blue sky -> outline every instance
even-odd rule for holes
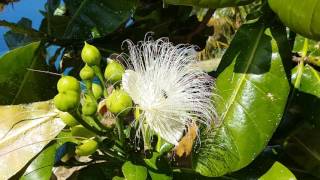
[[[0,18],[1,20],[5,20],[11,22],[17,22],[23,17],[25,17],[31,20],[32,20],[32,24],[33,28],[38,29],[40,25],[43,18],[42,14],[38,11],[40,10],[44,10],[44,6],[46,2],[45,0],[21,0],[18,2],[13,4],[13,6],[11,5],[6,6],[4,10],[0,13]],[[9,50],[3,38],[3,34],[9,29],[2,27],[0,27],[0,55],[1,55]]]

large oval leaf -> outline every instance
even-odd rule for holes
[[[61,130],[66,125],[57,117],[57,113],[52,102],[50,101],[43,102],[39,102],[26,105],[0,106],[0,175],[0,179],[7,179],[19,171],[23,167],[47,145]]]
[[[49,74],[34,72],[28,70],[28,68],[32,69],[43,70],[48,70],[48,65],[46,65],[41,48],[40,42],[35,42],[8,52],[0,58],[0,105],[9,104],[13,104],[28,103],[36,101],[47,100],[52,98],[56,93],[56,85],[57,77]]]
[[[247,165],[263,150],[280,121],[284,110],[289,90],[289,86],[279,53],[272,53],[272,38],[265,34],[266,26],[262,23],[258,22],[250,25],[244,25],[237,33],[229,49],[224,56],[222,60],[221,67],[226,67],[217,79],[216,83],[215,98],[215,103],[220,119],[223,124],[217,130],[202,134],[201,141],[201,145],[194,157],[194,161],[193,168],[202,175],[209,176],[219,176],[239,169]]]
[[[50,179],[52,174],[52,169],[54,164],[55,156],[57,148],[57,144],[55,143],[53,143],[49,146],[48,146],[39,154],[37,156],[31,163],[27,168],[20,180],[35,180],[46,179]]]
[[[319,12],[320,4],[320,0],[304,0],[303,2],[300,0],[268,0],[269,4],[272,9],[279,17],[283,23],[294,31],[306,37],[313,39],[320,40],[320,10]]]

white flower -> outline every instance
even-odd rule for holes
[[[213,80],[205,72],[193,65],[197,60],[196,53],[194,46],[180,45],[175,46],[165,38],[154,40],[150,38],[140,42],[136,46],[130,41],[126,41],[129,49],[129,55],[125,57],[128,68],[123,76],[122,81],[123,88],[131,97],[143,112],[142,117],[139,121],[141,128],[141,123],[144,123],[161,137],[172,144],[177,145],[189,123],[193,121],[209,125],[215,117],[215,111],[211,101],[212,96]]]

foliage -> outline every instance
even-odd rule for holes
[[[0,57],[0,179],[50,179],[64,172],[66,178],[85,179],[260,179],[314,179],[319,178],[320,163],[319,159],[320,91],[320,70],[319,25],[318,11],[320,3],[316,0],[307,0],[304,4],[296,0],[206,0],[202,1],[184,0],[120,0],[116,1],[104,0],[47,0],[44,8],[41,12],[43,18],[39,29],[33,29],[31,20],[23,18],[17,23],[0,20],[0,26],[11,29],[2,36],[10,50]],[[143,123],[139,123],[144,113],[121,86],[121,80],[129,64],[120,53],[127,52],[123,41],[129,38],[134,42],[148,39],[151,35],[154,40],[160,37],[168,37],[173,44],[187,43],[196,45],[199,62],[193,64],[207,72],[215,82],[212,94],[213,103],[217,114],[209,128],[201,124],[190,124],[177,145],[172,145]],[[167,99],[168,93],[162,90],[163,98]],[[65,81],[61,79],[73,79],[73,83]],[[5,2],[1,7],[10,8]]]

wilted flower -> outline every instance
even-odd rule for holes
[[[130,95],[134,102],[143,111],[142,116],[139,120],[140,125],[146,123],[148,127],[158,134],[162,138],[171,143],[177,145],[189,123],[194,122],[203,123],[209,125],[215,117],[215,111],[211,101],[212,96],[213,80],[208,75],[195,65],[197,61],[195,46],[179,45],[175,46],[165,38],[154,40],[150,38],[140,42],[136,46],[130,41],[126,41],[129,49],[129,55],[125,57],[128,68],[122,78],[122,84],[125,91]]]

